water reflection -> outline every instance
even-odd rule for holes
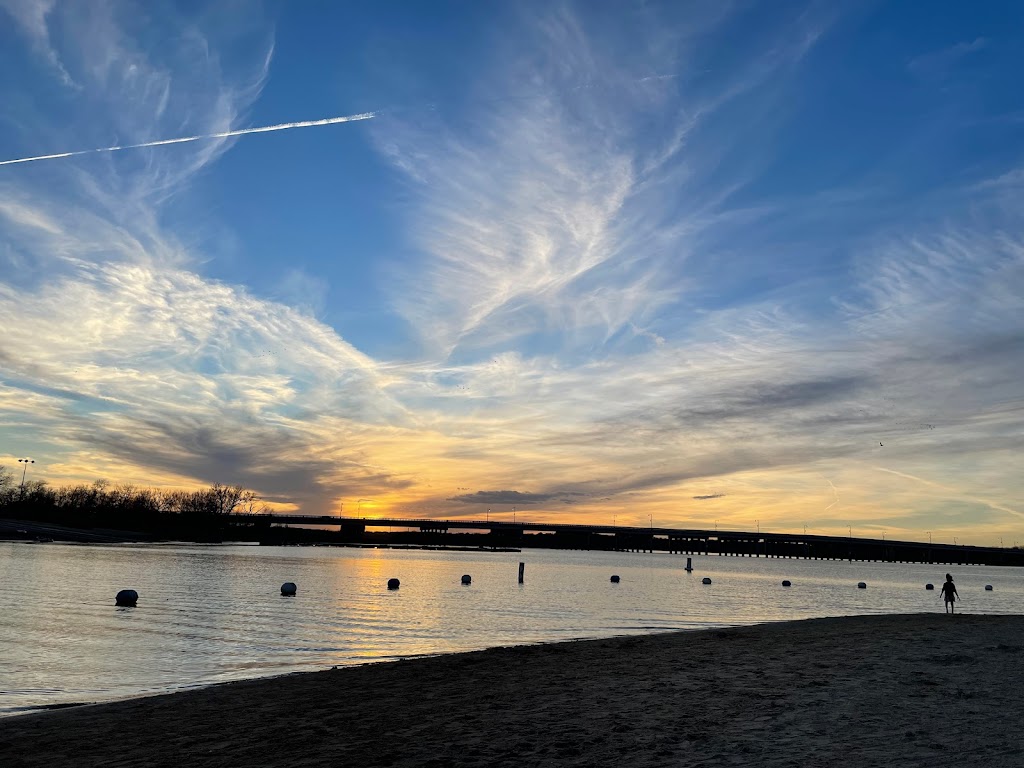
[[[192,546],[109,546],[0,544],[0,579],[21,588],[0,595],[0,712],[60,702],[109,699],[238,678],[501,645],[842,614],[943,611],[938,593],[924,591],[926,581],[941,581],[947,568],[912,565],[694,557],[694,573],[684,573],[685,557],[623,553],[535,551],[503,553]],[[968,567],[953,570],[966,612],[1024,613],[1024,570]],[[138,608],[115,608],[114,594],[125,587],[139,590]],[[299,585],[297,597],[282,599],[279,586],[289,580]],[[402,580],[401,590],[387,591],[385,582],[393,576]],[[517,583],[519,560],[527,563],[525,584]],[[460,585],[463,573],[472,574],[472,587]],[[608,583],[612,572],[623,577],[619,586]],[[983,592],[986,582],[996,584],[995,592]],[[855,589],[860,580],[868,581],[868,590]],[[701,585],[702,576],[712,576],[712,585]],[[783,577],[794,584],[783,590]]]

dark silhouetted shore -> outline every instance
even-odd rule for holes
[[[175,694],[37,713],[0,720],[0,766],[74,766],[565,766],[986,766],[1024,766],[1024,702],[1024,616],[927,615],[819,619],[740,628],[509,648],[233,683]]]

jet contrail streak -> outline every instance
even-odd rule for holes
[[[838,492],[836,488],[830,479],[826,478],[826,479],[834,493],[835,498],[833,502],[826,507],[824,511],[832,508],[835,504],[839,502],[839,496]]]
[[[21,163],[64,158],[95,153],[112,152],[130,149],[152,147],[191,142],[202,140],[225,138],[249,134],[284,130],[289,129],[329,125],[371,119],[377,116],[377,112],[368,112],[354,115],[249,128],[195,136],[167,139],[135,144],[92,149],[0,161],[0,166]]]
[[[1007,512],[1024,518],[1024,512],[1019,511],[1004,505],[981,498],[970,495],[964,494],[956,488],[923,478],[906,473],[878,466],[873,469],[900,477],[915,481],[930,486],[951,492],[957,497],[983,504],[997,510]]]

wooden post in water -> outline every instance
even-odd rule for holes
[[[692,567],[692,559],[691,557],[687,557],[686,565],[685,570],[688,572],[692,572],[693,568]]]
[[[519,563],[518,580],[519,585],[524,583],[524,573],[525,565],[524,561]]]

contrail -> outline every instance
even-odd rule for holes
[[[295,122],[266,126],[241,129],[217,133],[160,140],[136,144],[106,147],[0,161],[0,166],[21,163],[64,158],[96,153],[113,152],[131,149],[151,147],[238,136],[249,134],[328,125],[372,119],[378,115],[375,111],[347,116],[335,117],[317,120]]]
[[[874,466],[873,469],[907,479],[911,480],[947,491],[957,497],[985,505],[993,509],[1010,513],[1017,516],[1024,517],[1024,513],[1013,508],[982,498],[966,494],[954,487],[909,474],[878,466]]]
[[[830,479],[826,478],[826,480],[829,484],[834,493],[835,498],[833,502],[826,507],[824,511],[826,511],[832,507],[839,502],[839,496],[838,492],[836,488]]]

